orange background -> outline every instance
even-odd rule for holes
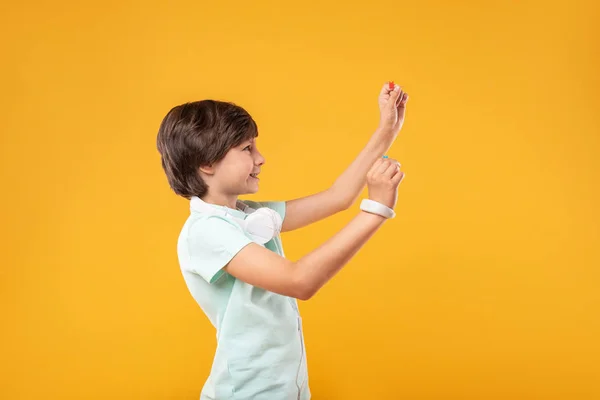
[[[169,190],[155,146],[156,132],[163,115],[175,104],[206,98],[233,101],[249,110],[260,127],[259,147],[266,158],[258,200],[283,200],[311,194],[329,186],[367,141],[378,122],[377,95],[382,84],[390,79],[400,83],[411,96],[406,124],[389,155],[401,161],[406,177],[400,188],[397,218],[384,226],[348,266],[310,301],[302,303],[313,399],[547,399],[588,400],[600,398],[600,222],[599,10],[596,2],[377,1],[350,3],[330,1],[286,2],[59,2],[25,1],[4,4],[0,13],[1,79],[2,268],[0,274],[1,340],[0,399],[196,399],[212,364],[215,332],[187,291],[177,264],[176,241],[189,205]],[[288,258],[299,259],[329,238],[357,213],[358,203],[350,211],[283,237]]]

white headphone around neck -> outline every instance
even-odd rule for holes
[[[190,208],[195,211],[229,218],[235,220],[252,238],[256,243],[265,244],[277,236],[281,231],[283,221],[281,217],[276,211],[266,207],[262,207],[256,210],[246,205],[238,200],[236,204],[238,209],[246,214],[245,218],[240,218],[235,216],[228,212],[227,207],[206,203],[197,196],[193,196],[190,201]]]

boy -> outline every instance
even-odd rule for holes
[[[379,95],[380,119],[379,126],[363,150],[329,189],[313,195],[285,202],[255,202],[238,200],[239,195],[258,192],[258,175],[265,161],[256,146],[257,127],[250,115],[242,108],[230,103],[208,100],[185,104],[172,108],[162,121],[157,138],[157,145],[168,181],[175,193],[189,199],[191,212],[182,229],[178,242],[178,256],[183,276],[192,296],[203,310],[217,331],[217,347],[211,372],[200,395],[201,400],[247,399],[264,400],[310,399],[302,325],[296,299],[308,300],[348,262],[393,212],[397,197],[397,189],[404,175],[397,162],[382,156],[391,146],[403,124],[407,96],[398,85],[386,82]],[[360,213],[345,227],[320,247],[295,262],[285,259],[278,233],[297,229],[349,208],[367,182],[370,201],[363,201]]]

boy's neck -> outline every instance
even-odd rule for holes
[[[228,207],[228,208],[235,209],[237,208],[236,205],[238,199],[236,195],[215,195],[208,193],[201,199],[205,202],[211,204]]]

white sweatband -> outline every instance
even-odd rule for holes
[[[360,209],[366,212],[379,215],[388,218],[394,218],[395,214],[394,210],[378,202],[368,199],[363,199],[360,206]]]

